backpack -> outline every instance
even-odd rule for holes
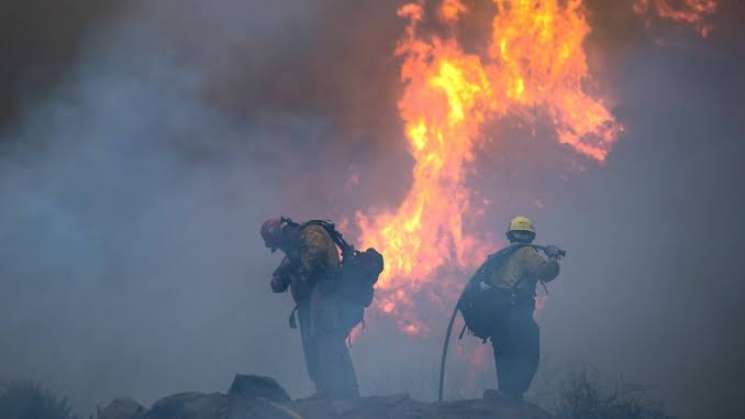
[[[326,220],[313,220],[306,222],[303,226],[312,225],[318,225],[324,228],[331,238],[341,251],[342,257],[341,268],[335,290],[342,299],[342,318],[348,331],[364,320],[364,309],[372,303],[374,295],[374,286],[384,268],[384,258],[376,249],[370,248],[364,251],[357,250],[343,238],[342,234],[336,229],[333,222]]]
[[[498,334],[509,314],[510,309],[514,303],[515,289],[495,287],[487,283],[492,273],[501,268],[508,258],[518,250],[529,245],[523,244],[513,244],[489,256],[487,260],[470,279],[458,301],[457,306],[465,322],[465,326],[471,333],[485,341],[487,339]]]
[[[324,228],[331,238],[341,251],[342,257],[341,268],[335,290],[342,298],[344,302],[344,319],[350,329],[362,321],[364,314],[364,309],[372,303],[374,295],[374,286],[384,268],[384,260],[383,255],[373,248],[362,251],[357,250],[343,238],[342,234],[336,229],[334,223],[328,220],[312,220],[303,224],[301,228],[310,225],[318,225]]]

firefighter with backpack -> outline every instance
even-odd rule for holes
[[[348,244],[330,221],[314,220],[299,224],[287,217],[268,219],[261,227],[261,235],[267,248],[274,252],[279,248],[285,255],[270,281],[273,292],[280,293],[290,290],[296,305],[290,316],[290,327],[295,328],[299,321],[302,345],[307,371],[316,388],[316,397],[332,399],[349,399],[358,397],[358,386],[355,372],[346,343],[346,339],[352,328],[363,320],[364,308],[371,303],[373,296],[373,286],[383,268],[383,257],[373,249],[362,252]]]
[[[541,246],[533,244],[536,234],[532,221],[528,217],[518,216],[511,220],[506,234],[510,244],[503,249],[489,256],[469,281],[458,301],[449,325],[442,358],[438,399],[442,400],[444,369],[448,343],[454,318],[459,311],[463,317],[466,327],[473,335],[492,343],[500,395],[514,399],[521,399],[528,388],[537,370],[539,359],[539,329],[533,318],[537,283],[545,284],[559,275],[559,261],[566,253],[555,246]]]

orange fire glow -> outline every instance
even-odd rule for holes
[[[440,6],[440,18],[444,21],[448,22],[452,22],[457,21],[461,14],[466,12],[468,10],[464,4],[459,0],[444,0]]]
[[[707,37],[714,27],[706,20],[717,11],[717,2],[714,0],[636,0],[633,6],[633,10],[640,15],[648,15],[652,13],[661,18],[671,20],[678,23],[683,23],[692,25],[703,37]]]
[[[357,218],[362,244],[376,248],[386,256],[386,269],[377,286],[376,310],[394,318],[403,332],[410,335],[427,334],[427,327],[418,314],[415,299],[424,296],[429,304],[450,306],[463,285],[462,275],[452,279],[438,273],[444,268],[466,270],[481,262],[489,250],[494,250],[481,238],[464,230],[463,216],[473,208],[464,170],[474,159],[474,147],[481,139],[481,126],[488,120],[509,116],[531,120],[537,107],[544,108],[555,128],[558,140],[578,153],[598,162],[604,162],[621,128],[603,102],[587,94],[583,87],[590,78],[583,44],[590,30],[582,0],[544,0],[540,1],[494,0],[495,11],[486,57],[464,52],[456,37],[424,36],[420,27],[425,20],[425,8],[419,3],[406,4],[399,9],[399,16],[409,21],[406,31],[395,53],[402,58],[401,76],[405,89],[399,103],[399,112],[404,123],[408,149],[415,161],[410,189],[397,210],[370,215],[358,213]],[[469,11],[460,0],[442,0],[437,9],[437,18],[445,25],[455,25]]]

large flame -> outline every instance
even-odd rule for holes
[[[399,15],[408,21],[406,32],[395,53],[403,60],[400,76],[406,87],[398,105],[410,151],[414,161],[411,187],[396,211],[367,215],[357,214],[363,245],[375,247],[386,255],[386,269],[377,288],[377,308],[383,313],[394,317],[403,331],[409,334],[425,333],[428,329],[417,311],[416,299],[424,297],[431,303],[450,303],[462,285],[462,278],[447,279],[442,269],[470,269],[482,260],[489,246],[479,237],[466,232],[462,218],[473,208],[465,181],[465,168],[474,158],[474,146],[481,140],[480,129],[486,120],[507,116],[533,118],[535,107],[545,109],[555,127],[558,141],[582,155],[599,162],[604,162],[621,128],[602,101],[587,94],[583,87],[590,80],[583,44],[590,30],[582,0],[492,0],[496,8],[487,56],[465,53],[456,37],[423,36],[421,27],[425,19],[425,8],[419,3],[406,4],[399,9]],[[438,3],[437,17],[443,25],[455,26],[468,10],[460,0],[444,0]]]

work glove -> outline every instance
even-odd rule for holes
[[[563,250],[556,246],[552,245],[549,245],[544,248],[544,251],[548,257],[552,259],[557,260],[566,255],[566,251]]]
[[[270,284],[273,292],[278,293],[284,292],[289,286],[290,282],[288,276],[280,276],[276,274],[272,276],[272,279]]]
[[[289,286],[291,282],[290,273],[290,265],[283,260],[279,267],[275,270],[272,276],[271,285],[273,292],[278,293],[284,292]]]

